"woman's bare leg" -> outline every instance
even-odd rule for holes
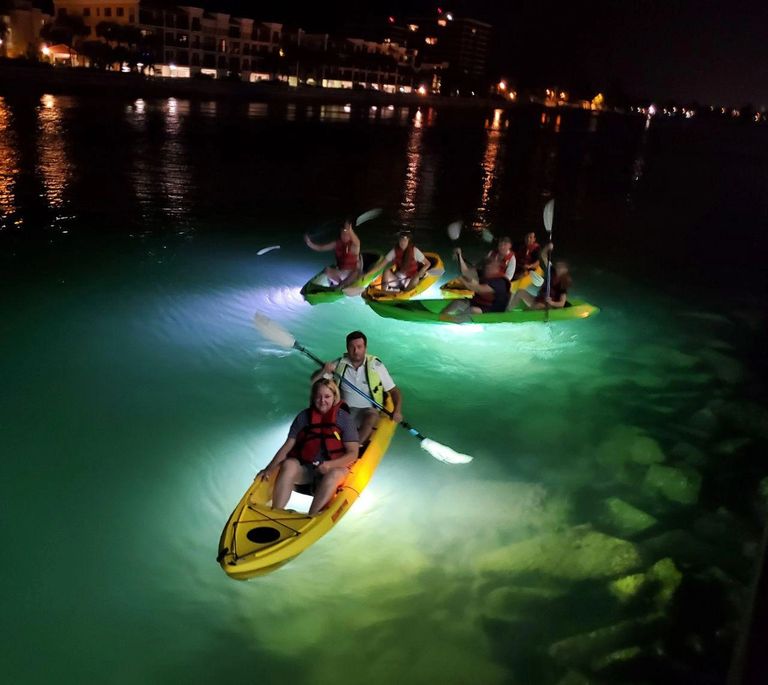
[[[330,500],[338,488],[343,482],[349,473],[349,470],[345,467],[332,469],[323,477],[318,486],[313,500],[308,512],[310,516],[317,514]]]

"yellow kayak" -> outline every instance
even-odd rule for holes
[[[441,286],[442,297],[448,299],[471,298],[474,294],[472,291],[465,289],[459,278],[455,278]],[[532,284],[532,277],[530,271],[520,278],[511,282],[510,293],[514,293],[520,289],[528,289]],[[544,273],[542,268],[539,264],[534,271],[537,276],[543,277]]]
[[[270,507],[274,479],[267,482],[257,478],[240,501],[227,522],[220,538],[218,560],[222,568],[231,578],[242,580],[272,572],[294,558],[332,529],[363,491],[388,448],[397,424],[388,416],[383,414],[365,452],[350,469],[350,474],[333,499],[318,515],[311,517],[304,513],[287,510],[275,510]],[[394,409],[392,401],[388,396],[385,405],[390,412]]]
[[[445,272],[443,260],[437,253],[425,252],[424,255],[431,263],[430,268],[422,279],[418,282],[414,288],[406,291],[392,291],[381,289],[382,279],[381,275],[377,276],[365,290],[362,296],[372,301],[382,302],[406,300],[410,299],[424,292],[435,283]]]

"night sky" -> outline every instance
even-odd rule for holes
[[[768,2],[737,0],[594,0],[566,3],[543,0],[458,0],[444,4],[414,0],[335,0],[306,6],[270,0],[210,0],[207,4],[250,15],[258,5],[258,14],[300,23],[338,25],[353,17],[417,14],[432,14],[438,6],[494,24],[493,72],[517,79],[522,85],[553,85],[588,90],[598,90],[618,86],[631,95],[660,101],[668,98],[686,102],[768,105]]]
[[[310,30],[342,29],[345,23],[389,16],[432,15],[438,7],[485,21],[494,25],[494,41],[491,64],[492,74],[509,77],[520,86],[554,85],[585,93],[617,87],[636,98],[717,104],[768,106],[768,2],[753,0],[591,0],[567,3],[542,0],[455,0],[451,4],[420,0],[330,0],[308,4],[269,0],[188,0],[187,4],[228,11],[236,15],[297,24]]]

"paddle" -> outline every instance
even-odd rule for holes
[[[254,323],[256,327],[265,338],[286,349],[296,349],[304,354],[320,366],[324,366],[324,362],[300,344],[289,332],[267,317],[257,312],[254,316]],[[452,464],[463,464],[472,461],[473,457],[455,451],[449,447],[428,438],[403,420],[398,423],[412,435],[420,440],[420,446],[432,456],[445,463]],[[345,378],[341,378],[342,383],[366,399],[372,404],[392,418],[393,414],[384,407]]]
[[[549,235],[549,243],[552,239],[554,206],[554,197],[546,203],[543,212],[543,221],[545,229]],[[547,261],[546,290],[546,305],[545,322],[549,322],[549,313],[550,307],[548,302],[550,295],[551,272],[552,258],[552,250],[550,250]]]
[[[370,220],[374,219],[378,217],[382,214],[383,210],[380,208],[374,208],[363,213],[357,217],[355,224],[356,227]]]
[[[280,249],[280,245],[273,245],[275,246],[266,247],[261,249],[256,252],[257,256],[261,256],[268,253],[269,252],[275,250]]]

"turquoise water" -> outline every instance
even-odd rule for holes
[[[695,281],[700,298],[687,297],[681,278],[639,275],[633,238],[608,243],[602,237],[619,226],[605,219],[590,250],[568,237],[579,295],[603,308],[595,319],[547,325],[431,327],[378,318],[359,298],[310,308],[298,290],[324,263],[301,243],[302,230],[323,224],[322,210],[303,210],[301,187],[316,201],[330,174],[340,185],[361,148],[381,162],[374,187],[362,182],[350,190],[359,205],[390,196],[397,219],[418,225],[424,244],[450,254],[443,221],[459,204],[469,208],[467,223],[492,224],[514,208],[539,176],[517,160],[514,146],[531,134],[525,119],[497,128],[469,118],[460,148],[455,148],[455,126],[415,129],[413,113],[354,127],[336,119],[314,122],[310,149],[284,168],[317,184],[299,184],[294,196],[237,148],[227,148],[206,111],[182,107],[183,140],[169,130],[146,132],[111,153],[117,176],[98,181],[84,134],[95,104],[71,99],[5,108],[4,245],[2,401],[5,579],[3,666],[9,682],[202,682],[244,676],[264,682],[552,683],[581,674],[591,682],[721,682],[731,657],[765,515],[767,414],[759,346],[764,334],[758,288],[732,297],[715,282]],[[475,457],[469,466],[449,466],[432,459],[406,431],[399,431],[371,484],[338,527],[299,558],[270,576],[243,583],[228,580],[215,561],[219,534],[237,500],[284,439],[290,420],[305,405],[311,361],[263,341],[250,322],[255,310],[273,318],[316,354],[328,359],[342,352],[345,332],[362,328],[402,389],[406,419],[428,436]],[[567,194],[563,205],[590,217],[625,201],[634,184],[648,184],[633,199],[645,213],[661,211],[651,190],[672,163],[660,153],[644,160],[646,178],[636,178],[635,156],[600,159],[608,140],[591,148],[591,164],[607,168],[582,186],[608,188],[584,206]],[[25,106],[44,123],[47,110],[62,114],[60,127],[34,138],[44,150],[48,134],[61,137],[66,179],[56,186],[18,135]],[[138,125],[145,110],[107,103],[104,128]],[[285,133],[291,118],[268,119],[234,113],[242,134],[256,120],[261,135]],[[451,159],[474,158],[460,173],[474,179],[473,191],[452,199]],[[368,245],[385,247],[392,229],[381,223],[361,232]],[[247,198],[230,164],[263,180]],[[578,131],[562,145],[561,164],[583,152]],[[641,142],[641,126],[618,135],[629,150]],[[604,213],[629,233],[638,216]],[[506,146],[489,165],[487,142],[496,135]],[[348,138],[339,160],[317,154]],[[512,228],[540,211],[538,193]],[[563,209],[562,226],[578,226],[578,219]],[[147,104],[173,121],[167,103]],[[282,248],[258,258],[257,249],[274,243]],[[417,130],[435,131],[421,150]],[[60,189],[41,200],[35,186]],[[482,247],[465,235],[468,250]]]

